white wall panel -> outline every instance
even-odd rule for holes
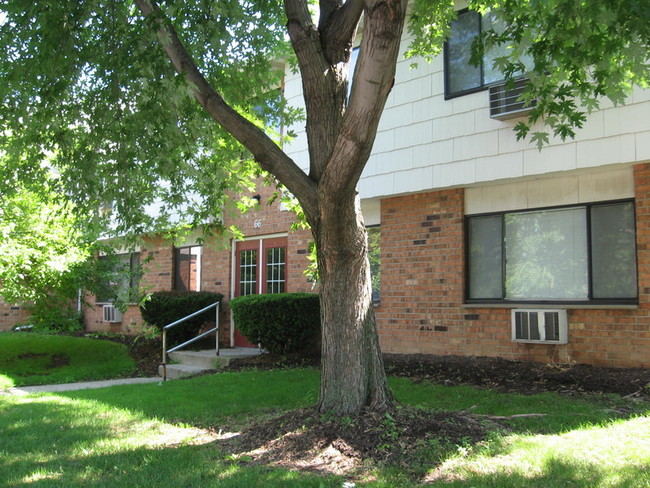
[[[528,141],[518,141],[512,129],[518,119],[502,121],[489,118],[488,91],[483,91],[445,101],[442,56],[438,56],[430,65],[418,59],[419,69],[410,69],[413,60],[399,60],[396,73],[396,83],[387,102],[370,160],[363,173],[359,187],[363,198],[383,197],[398,194],[463,186],[572,172],[576,174],[612,166],[650,160],[650,90],[635,89],[626,106],[615,107],[605,99],[601,104],[601,109],[590,114],[583,128],[577,131],[576,139],[563,141],[552,136],[550,145],[540,151]],[[300,136],[285,149],[305,169],[308,161],[304,122],[290,128]],[[300,78],[290,73],[286,77],[285,93],[293,106],[303,106]]]

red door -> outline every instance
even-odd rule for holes
[[[274,293],[283,293],[286,289],[286,259],[287,237],[241,241],[236,243],[235,254],[235,296],[241,296],[251,294]],[[239,347],[257,347],[251,343],[235,328],[234,335],[234,346]]]

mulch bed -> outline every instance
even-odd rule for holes
[[[600,393],[642,397],[650,399],[650,369],[632,369],[599,367],[579,364],[571,365],[546,364],[487,357],[443,356],[416,354],[403,355],[397,354],[384,354],[384,362],[388,375],[448,385],[465,384],[507,392],[534,393],[548,391],[564,393]],[[134,376],[156,376],[161,357],[161,339],[149,339],[126,336],[109,336],[105,339],[126,344],[136,363],[137,370]],[[227,370],[234,371],[253,368],[262,370],[282,368],[319,366],[319,357],[290,356],[282,357],[264,354],[260,356],[239,359],[232,362]]]

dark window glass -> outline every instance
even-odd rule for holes
[[[109,256],[103,256],[99,258],[104,264],[103,268],[106,274],[106,279],[99,286],[96,298],[96,302],[113,302],[119,299],[124,302],[135,302],[137,299],[141,272],[140,263],[140,252],[134,252]]]
[[[376,303],[380,302],[381,298],[381,236],[380,227],[371,227],[367,229],[368,239],[368,249],[372,287],[372,300]]]
[[[591,223],[592,263],[591,268],[593,284],[593,297],[606,299],[633,298],[637,296],[637,282],[635,240],[635,221],[633,204],[628,202],[608,205],[599,205],[591,207]]]
[[[488,298],[499,299],[503,297],[503,286],[502,281],[503,275],[502,240],[502,219],[500,215],[480,217],[470,219],[468,223],[469,261],[468,273],[469,281],[469,298]]]
[[[481,66],[474,66],[470,62],[472,44],[480,32],[481,18],[480,14],[472,11],[468,11],[460,14],[452,22],[450,35],[445,49],[446,63],[446,90],[448,95],[463,92],[482,86]]]
[[[285,257],[286,249],[283,247],[275,247],[266,249],[267,257],[266,265],[267,269],[266,284],[266,293],[285,293],[285,270],[286,264]]]
[[[503,25],[493,13],[488,12],[483,16],[476,12],[467,10],[458,14],[457,18],[452,21],[449,38],[445,45],[444,53],[445,65],[445,96],[452,97],[473,92],[484,88],[489,85],[503,80],[503,73],[495,67],[495,59],[509,55],[509,48],[505,45],[493,46],[486,52],[478,65],[470,64],[472,45],[482,31],[493,30],[500,33],[503,29]],[[528,70],[534,65],[529,55],[520,59]]]
[[[564,301],[585,302],[592,301],[633,303],[637,297],[637,285],[634,208],[632,201],[542,210],[504,213],[486,216],[467,217],[467,300],[500,301]],[[555,337],[559,332],[558,324],[546,323],[546,337]]]
[[[202,246],[189,246],[191,247],[176,248],[174,255],[174,282],[173,286],[175,290],[188,291],[198,291],[200,288],[200,278]]]
[[[252,249],[250,250],[244,250],[240,252],[240,289],[239,296],[254,294],[257,294],[257,250]]]

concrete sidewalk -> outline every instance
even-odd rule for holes
[[[30,386],[10,388],[5,391],[0,391],[0,395],[25,395],[34,393],[49,392],[58,392],[109,387],[110,386],[130,384],[137,384],[161,382],[163,378],[157,377],[153,377],[147,378],[141,377],[139,378],[131,378],[97,381],[75,383],[48,385]]]

